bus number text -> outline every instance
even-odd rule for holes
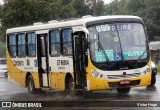
[[[69,65],[69,61],[67,60],[57,60],[57,65]]]

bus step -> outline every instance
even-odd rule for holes
[[[49,91],[50,89],[51,88],[44,87],[40,88],[43,90],[41,91]]]

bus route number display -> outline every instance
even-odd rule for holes
[[[115,24],[117,25],[113,24],[103,24],[105,25],[100,25],[96,26],[96,31],[99,32],[106,32],[111,31],[124,30],[131,30],[132,26],[131,28],[131,24]]]

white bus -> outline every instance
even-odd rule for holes
[[[131,87],[144,86],[150,85],[151,81],[151,62],[148,42],[146,33],[143,22],[141,18],[136,16],[107,16],[91,17],[87,16],[80,19],[69,20],[59,21],[51,21],[45,24],[41,23],[37,23],[31,26],[27,26],[8,29],[6,33],[7,35],[7,52],[8,76],[10,80],[16,82],[24,87],[28,87],[28,92],[34,92],[39,89],[46,89],[69,90],[71,94],[74,94],[76,90],[83,90],[90,91],[112,89],[117,89],[118,93],[128,93]]]

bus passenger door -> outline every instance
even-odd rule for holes
[[[37,37],[37,55],[38,65],[38,69],[40,84],[41,87],[50,87],[50,80],[49,76],[50,78],[49,71],[50,73],[49,68],[48,49],[48,35],[46,34],[38,34]]]
[[[85,52],[86,54],[85,43],[85,33],[83,32],[76,32],[78,33],[74,33],[72,34],[73,40],[73,50],[74,48],[73,54],[74,70],[74,77],[76,84],[76,88],[81,89],[85,89],[86,85],[86,65],[87,63],[85,59],[86,55]]]

